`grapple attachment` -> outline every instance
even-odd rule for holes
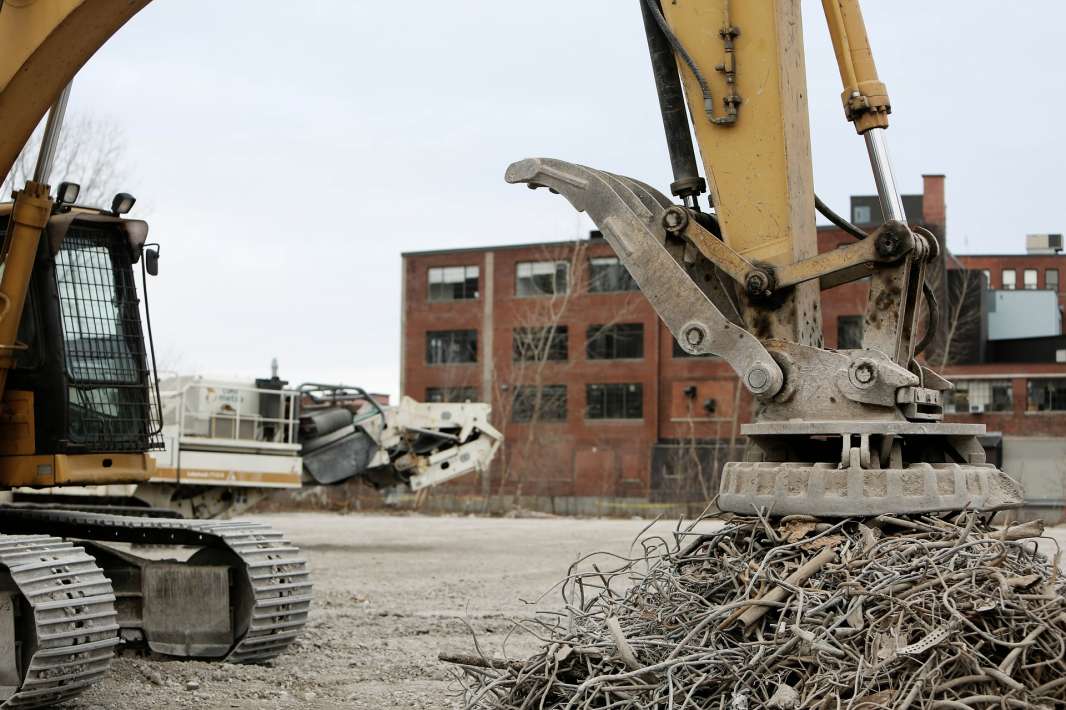
[[[579,211],[586,212],[596,224],[682,347],[692,354],[714,354],[726,360],[741,376],[742,381],[755,394],[774,393],[782,387],[781,369],[759,341],[740,325],[739,312],[718,269],[690,244],[671,235],[664,226],[669,214],[687,220],[687,213],[673,210],[674,204],[658,191],[639,181],[555,159],[534,158],[513,163],[505,173],[508,183],[526,183],[532,188],[546,187],[563,196]]]
[[[749,514],[760,509],[772,515],[867,516],[970,509],[992,511],[1021,505],[1021,485],[988,463],[979,441],[984,425],[942,423],[941,395],[952,385],[915,361],[915,304],[924,279],[924,265],[938,254],[933,237],[892,220],[866,238],[828,255],[820,255],[777,267],[751,262],[720,239],[714,216],[679,205],[640,181],[558,160],[534,157],[510,165],[505,180],[550,189],[590,216],[683,349],[694,354],[712,353],[726,360],[756,399],[755,422],[741,428],[750,441],[745,461],[726,463],[718,505],[723,510]],[[774,312],[797,284],[817,280],[824,289],[871,275],[871,295],[876,307],[867,310],[868,340],[875,346],[851,350],[831,350],[770,337],[756,337],[760,318],[784,316]]]

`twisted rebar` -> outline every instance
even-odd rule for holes
[[[644,537],[633,558],[598,555],[575,564],[560,584],[565,611],[548,624],[543,620],[516,622],[543,642],[540,652],[525,661],[490,659],[480,654],[441,657],[452,662],[468,710],[588,709],[785,708],[1026,708],[1066,706],[1066,590],[1055,565],[1035,549],[1043,528],[1031,524],[996,530],[978,513],[829,522],[803,518],[734,518],[718,529],[700,532],[702,519],[673,535]]]

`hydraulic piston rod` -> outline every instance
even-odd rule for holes
[[[49,195],[47,182],[54,159],[70,89],[69,82],[59,94],[49,113],[33,178],[16,194],[5,241],[6,252],[3,256],[3,272],[0,278],[0,397],[5,390],[8,373],[15,363],[15,352],[19,347],[16,340],[41,233],[48,220],[53,203]]]
[[[864,134],[866,144],[883,215],[885,221],[897,221],[903,223],[907,221],[902,201],[896,185],[888,151],[884,128],[872,128]]]
[[[38,183],[47,184],[50,176],[58,146],[72,83],[68,83],[59,94],[55,102],[49,111],[34,173],[33,180]]]
[[[854,123],[857,132],[864,136],[884,219],[888,221],[906,222],[906,217],[893,174],[884,132],[887,127],[891,106],[886,86],[879,80],[867,32],[858,0],[823,0],[823,5],[843,85],[842,100],[847,119]]]

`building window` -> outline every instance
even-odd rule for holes
[[[954,383],[955,389],[944,393],[944,412],[949,413],[956,413],[960,414],[990,412],[1008,412],[1013,410],[1012,387],[1012,380],[956,380]]]
[[[588,291],[600,293],[606,292],[637,291],[639,287],[626,268],[617,257],[592,257],[589,261],[589,280]]]
[[[981,272],[984,278],[984,288],[991,288],[992,281],[991,280],[991,271],[987,269],[982,269]]]
[[[569,263],[565,261],[540,261],[536,262],[517,262],[516,267],[516,283],[515,290],[516,296],[522,297],[561,294],[567,293],[569,286]]]
[[[515,328],[512,333],[512,341],[513,361],[517,362],[524,361],[541,362],[548,361],[566,361],[568,357],[568,327],[564,325],[556,326]]]
[[[863,315],[843,315],[838,317],[837,322],[837,349],[861,349],[863,337]]]
[[[1059,269],[1046,269],[1044,274],[1045,280],[1045,289],[1052,290],[1057,292],[1059,289]]]
[[[588,359],[638,359],[643,357],[643,340],[644,330],[642,322],[610,325],[592,325],[588,327],[586,352]]]
[[[479,295],[479,266],[456,266],[454,267],[433,267],[428,269],[428,301],[449,301],[456,300],[477,299]]]
[[[852,220],[854,224],[867,225],[872,223],[872,214],[870,206],[866,205],[855,205],[852,209]]]
[[[428,331],[426,339],[426,356],[428,364],[470,363],[477,362],[477,330],[451,330],[449,331]]]
[[[643,389],[640,383],[632,384],[590,384],[586,386],[587,419],[641,419],[643,415]]]
[[[1048,378],[1046,379],[1029,379],[1028,384],[1028,411],[1066,411],[1066,378]]]
[[[677,358],[713,358],[717,356],[708,353],[702,354],[692,354],[684,350],[676,339],[677,338],[672,338],[672,357]]]
[[[430,387],[426,389],[426,402],[433,403],[452,403],[473,402],[477,400],[477,387],[462,386],[460,387]]]
[[[539,388],[535,386],[518,386],[515,391],[511,418],[514,423],[525,423],[543,421],[565,421],[567,417],[567,389],[565,385],[547,385]]]
[[[1013,269],[1004,269],[1001,274],[1002,284],[1001,288],[1005,290],[1014,290],[1016,287],[1016,271]]]
[[[1038,271],[1035,269],[1024,269],[1023,274],[1023,286],[1025,290],[1036,290],[1038,287]]]

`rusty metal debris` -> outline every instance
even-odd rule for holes
[[[467,710],[547,708],[730,708],[1009,708],[1063,707],[1066,700],[1066,583],[1057,573],[1058,553],[1053,562],[1036,550],[1043,526],[1031,523],[998,530],[990,526],[990,515],[965,512],[948,516],[923,515],[825,521],[803,516],[734,518],[711,530],[705,518],[668,537],[642,538],[640,553],[591,566],[589,557],[573,567],[561,585],[565,612],[549,623],[542,618],[515,623],[544,642],[540,651],[524,661],[488,658],[478,654],[440,656],[453,663]]]

